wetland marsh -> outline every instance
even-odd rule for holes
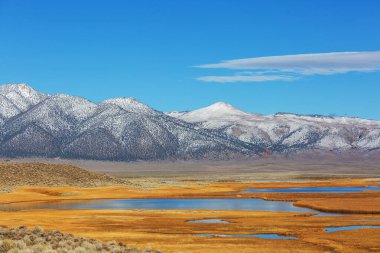
[[[240,252],[280,252],[378,252],[380,248],[380,191],[328,192],[249,192],[245,189],[283,189],[344,188],[367,189],[380,186],[379,180],[373,176],[374,170],[366,170],[370,173],[365,177],[365,173],[356,177],[349,171],[345,174],[340,170],[339,176],[329,177],[309,170],[305,173],[295,172],[264,173],[255,171],[255,165],[250,172],[238,170],[234,173],[216,176],[212,170],[194,178],[188,174],[171,176],[159,176],[125,177],[126,185],[91,187],[63,186],[34,186],[20,187],[10,192],[1,194],[0,203],[0,226],[40,226],[48,230],[57,230],[77,236],[105,241],[116,240],[138,249],[152,248],[172,253],[183,252],[204,253],[219,252],[223,253]],[[128,170],[117,172],[126,175]]]

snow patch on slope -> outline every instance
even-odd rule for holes
[[[112,104],[116,105],[129,112],[138,113],[151,114],[155,114],[159,113],[155,110],[137,100],[133,98],[112,98],[114,99],[109,99],[102,102],[101,104]]]

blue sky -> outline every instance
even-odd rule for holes
[[[228,102],[243,110],[260,113],[288,112],[306,114],[331,114],[380,119],[380,75],[379,66],[380,36],[380,1],[374,0],[324,0],[314,1],[292,0],[263,1],[235,0],[160,0],[110,1],[94,0],[67,0],[63,1],[39,0],[0,0],[0,83],[26,83],[45,93],[65,93],[85,97],[96,102],[113,97],[133,97],[157,109],[165,111],[195,109],[220,101]],[[338,52],[359,52],[359,55],[342,54]],[[227,60],[238,60],[230,62],[221,62]]]

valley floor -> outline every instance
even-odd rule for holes
[[[127,178],[130,184],[126,185],[87,188],[72,186],[61,187],[31,186],[20,188],[12,192],[0,194],[0,204],[23,202],[26,206],[43,201],[53,202],[63,200],[154,198],[259,198],[269,200],[291,201],[295,205],[330,212],[341,212],[349,215],[329,216],[318,216],[308,213],[257,211],[164,210],[33,210],[13,211],[0,211],[0,225],[13,227],[21,225],[31,227],[38,225],[48,230],[58,230],[78,236],[98,239],[104,241],[114,240],[125,243],[129,246],[143,249],[149,247],[167,252],[222,252],[380,252],[380,229],[366,229],[343,231],[329,233],[325,232],[325,227],[333,227],[363,225],[380,225],[380,191],[368,191],[356,193],[244,193],[245,188],[275,188],[329,186],[380,186],[379,170],[376,164],[364,165],[362,175],[358,165],[350,164],[335,166],[306,164],[307,169],[305,173],[301,173],[302,165],[297,165],[286,171],[286,164],[274,164],[262,165],[254,171],[241,164],[241,170],[233,172],[225,168],[236,165],[224,165],[226,173],[215,177],[213,166],[201,165],[209,168],[207,173],[190,173],[190,167],[183,169],[184,174],[161,174],[147,165],[140,175],[135,174]],[[202,237],[197,234],[262,234],[271,233],[296,236],[297,240],[281,240],[250,238]],[[190,223],[188,221],[197,219],[220,219],[230,222],[229,224]],[[113,170],[113,175],[117,174],[128,173],[120,169],[119,171]],[[149,178],[146,174],[148,170],[155,171]],[[273,173],[276,168],[279,173]]]

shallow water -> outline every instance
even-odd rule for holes
[[[118,210],[137,209],[160,210],[172,210],[176,209],[189,210],[193,210],[197,209],[202,210],[247,210],[270,211],[297,212],[310,212],[319,214],[323,214],[323,213],[310,209],[293,206],[291,202],[275,201],[269,201],[258,199],[254,199],[248,198],[250,199],[116,199],[88,200],[68,201],[46,202],[42,202],[23,204],[12,204],[0,205],[0,210],[7,210],[11,211],[18,210],[47,209],[72,210],[83,209],[105,209]]]
[[[295,236],[286,236],[275,234],[197,234],[198,236],[211,237],[216,237],[235,238],[252,238],[269,239],[273,239],[292,240],[297,239],[297,237]]]
[[[216,223],[225,224],[229,224],[230,222],[219,219],[203,219],[201,220],[192,220],[187,222],[192,223]]]
[[[249,192],[252,193],[256,192],[279,193],[354,193],[366,191],[370,191],[368,190],[375,191],[380,190],[380,186],[369,186],[367,187],[311,187],[289,188],[272,188],[264,189],[250,188],[245,190],[245,192]]]
[[[334,227],[328,227],[324,230],[327,232],[334,232],[350,230],[355,230],[367,228],[374,228],[379,229],[380,227],[380,226],[373,226],[365,225],[361,226],[359,225],[357,226],[350,226]]]

